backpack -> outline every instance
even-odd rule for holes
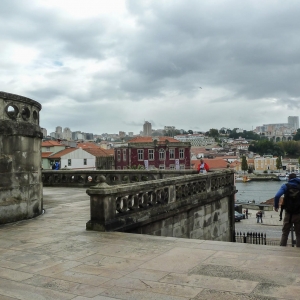
[[[284,207],[287,212],[291,214],[299,214],[300,212],[300,184],[297,185],[297,186],[287,183],[286,186],[287,186],[287,190],[284,196]]]

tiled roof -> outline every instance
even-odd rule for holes
[[[65,149],[60,151],[49,156],[50,159],[55,159],[60,158],[65,155],[74,151],[78,149],[76,148],[67,148]]]
[[[44,158],[46,158],[50,156],[53,152],[42,152],[42,153],[41,157]]]
[[[59,142],[52,140],[48,140],[46,141],[42,141],[41,146],[44,147],[48,147],[61,146],[65,146],[63,145]]]
[[[205,161],[208,165],[210,169],[216,169],[227,168],[228,162],[221,158],[218,158],[214,159],[204,159],[204,163]],[[191,163],[194,167],[194,169],[198,169],[197,168],[200,163],[200,161],[199,159],[197,160],[192,160]]]
[[[107,150],[102,148],[85,148],[87,149],[82,149],[85,151],[97,157],[114,156],[114,151],[113,148],[111,152],[111,150]]]
[[[167,140],[171,143],[176,143],[180,142],[180,141],[171,137],[166,136],[152,137],[148,136],[142,137],[143,136],[138,136],[128,141],[128,143],[153,143],[154,139],[156,139],[157,140],[159,144],[164,143],[165,143],[165,140]]]
[[[234,161],[230,164],[230,168],[234,168],[242,163],[238,161]]]
[[[80,148],[84,149],[91,148],[100,148],[98,145],[92,142],[86,142],[84,143],[77,143],[77,147]]]

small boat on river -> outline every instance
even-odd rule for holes
[[[279,180],[283,181],[287,181],[288,179],[288,175],[278,175]]]
[[[235,181],[242,182],[248,182],[252,180],[248,177],[246,176],[242,176],[244,177],[237,177],[236,176]]]

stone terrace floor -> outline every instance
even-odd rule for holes
[[[159,237],[112,232],[105,233],[86,231],[84,226],[89,219],[89,199],[84,189],[58,188],[44,188],[44,202],[45,214],[34,219],[0,226],[0,300],[25,299],[23,300],[42,299],[74,299],[78,300],[89,299],[99,300],[126,299],[172,299],[176,300],[193,299],[300,299],[300,249],[289,247],[263,246],[234,243]]]

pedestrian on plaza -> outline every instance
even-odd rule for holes
[[[248,208],[246,208],[245,212],[245,216],[247,220],[248,218]]]
[[[263,212],[259,211],[256,213],[257,222],[258,224],[260,219],[261,223],[263,223],[262,218],[262,213]]]
[[[201,158],[200,161],[200,163],[197,168],[198,173],[207,173],[209,171],[209,167],[207,163]]]
[[[292,227],[294,225],[295,232],[296,238],[296,247],[300,247],[300,178],[297,178],[295,173],[291,173],[288,177],[288,183],[282,185],[276,194],[274,198],[274,210],[278,213],[279,205],[279,201],[282,195],[284,195],[284,205],[283,209],[285,210],[285,214],[283,222],[281,242],[280,241],[280,246],[286,246],[289,234]]]

